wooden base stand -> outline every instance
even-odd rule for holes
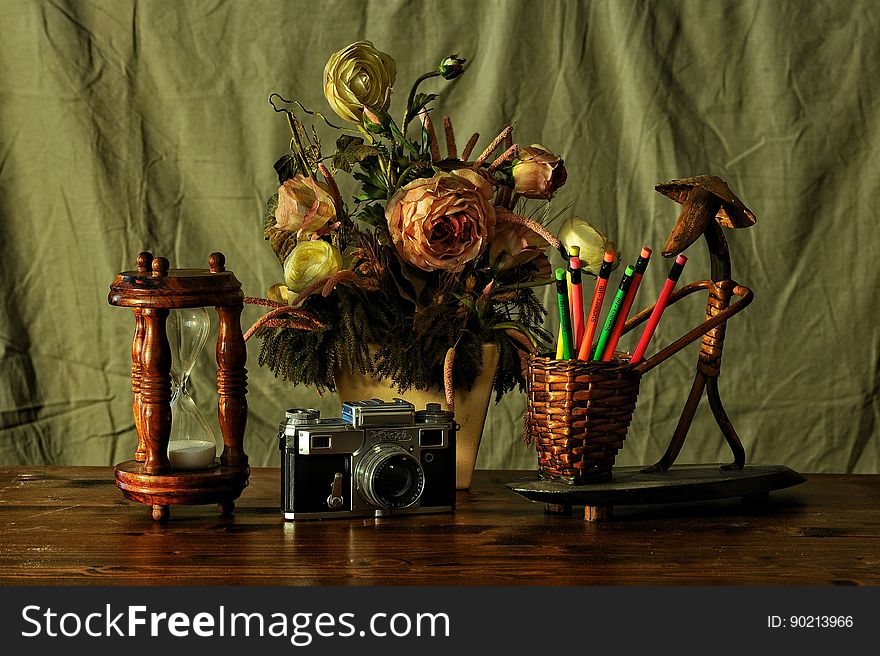
[[[636,468],[616,468],[609,482],[586,485],[570,485],[565,483],[538,479],[526,479],[505,484],[509,489],[531,500],[545,503],[547,514],[570,514],[573,505],[583,505],[585,522],[600,522],[612,520],[614,505],[644,505],[700,501],[740,497],[746,505],[752,505],[769,500],[769,491],[787,488],[805,482],[807,478],[785,466],[747,466],[742,469],[729,469],[720,465],[710,466],[683,466],[663,472],[646,472]]]
[[[167,520],[170,514],[169,505],[196,505],[217,503],[221,514],[231,515],[235,506],[234,502],[248,485],[249,467],[223,467],[219,465],[212,469],[201,471],[176,472],[163,475],[146,474],[143,470],[143,464],[134,460],[119,463],[115,469],[116,484],[126,499],[144,504],[150,507],[153,519],[157,521]]]
[[[235,502],[247,486],[250,472],[249,467],[217,469],[203,472],[188,472],[179,474],[155,475],[143,474],[141,463],[132,460],[118,464],[115,470],[116,484],[126,499],[144,504],[149,508],[151,517],[158,522],[167,521],[170,517],[170,505],[194,505],[217,504],[219,514],[225,517],[231,516],[235,509]]]

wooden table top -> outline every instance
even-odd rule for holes
[[[0,583],[7,585],[326,585],[827,585],[879,585],[880,573],[880,475],[810,475],[803,485],[771,493],[767,506],[745,506],[738,499],[675,505],[618,507],[612,522],[586,524],[579,512],[569,516],[544,515],[544,505],[531,502],[506,489],[503,483],[527,476],[525,472],[477,471],[470,491],[459,492],[455,514],[285,523],[279,509],[279,469],[255,469],[231,519],[219,518],[213,506],[173,507],[169,524],[153,523],[145,507],[122,499],[110,467],[18,467],[0,466]]]

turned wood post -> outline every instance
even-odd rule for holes
[[[247,390],[246,347],[241,327],[240,319],[243,309],[243,301],[238,304],[216,307],[219,319],[219,327],[216,351],[218,395],[218,417],[224,444],[224,448],[220,458],[221,465],[239,467],[247,464],[247,457],[243,449],[243,441],[247,418]],[[225,258],[222,253],[215,252],[209,256],[210,273],[214,274],[225,272]]]
[[[140,384],[141,423],[145,446],[144,472],[150,474],[158,474],[170,471],[170,462],[166,456],[171,429],[171,353],[166,330],[166,320],[169,314],[169,309],[144,308],[142,312],[145,328],[141,365],[142,369]]]
[[[135,330],[132,345],[132,355],[131,378],[133,397],[132,407],[137,436],[137,445],[134,457],[136,461],[143,462],[146,458],[146,451],[141,416],[141,402],[140,393],[142,372],[141,355],[145,329],[141,308],[134,308],[135,322]]]
[[[133,398],[132,407],[137,436],[137,444],[134,459],[140,463],[146,460],[146,449],[141,417],[142,411],[140,392],[142,369],[141,360],[145,328],[141,308],[134,306],[133,311],[135,318],[135,329],[133,337],[131,354],[132,358],[131,375]],[[148,252],[140,252],[137,257],[137,273],[145,275],[151,271],[153,256]]]
[[[242,447],[248,412],[246,396],[247,388],[246,349],[240,322],[240,317],[243,310],[243,306],[217,307],[220,322],[216,356],[218,366],[217,377],[219,399],[218,404],[218,416],[225,449],[221,455],[221,466],[242,466],[248,463]]]

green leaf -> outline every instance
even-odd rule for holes
[[[369,225],[378,227],[386,223],[384,210],[379,204],[370,204],[363,207],[356,218]]]
[[[384,177],[381,173],[379,159],[378,157],[369,157],[360,162],[361,171],[352,173],[352,177],[361,183],[361,194],[355,196],[355,200],[362,202],[368,200],[383,200],[388,198],[388,190]]]
[[[283,184],[287,180],[292,179],[299,171],[299,165],[297,160],[292,155],[288,154],[278,159],[273,166],[278,176],[279,184]]]
[[[367,183],[362,184],[362,193],[354,196],[355,201],[360,202],[364,202],[372,200],[385,200],[388,191],[383,188]]]
[[[349,145],[356,144],[363,144],[364,142],[363,138],[343,135],[337,139],[336,144],[338,150],[345,150]]]
[[[378,156],[377,157],[366,158],[360,162],[359,167],[362,170],[352,173],[352,177],[360,182],[377,186],[384,186],[384,177],[382,173]]]
[[[429,274],[426,272],[409,265],[398,257],[391,257],[388,261],[386,270],[390,279],[394,284],[400,297],[418,307],[423,307],[428,300],[424,297],[428,282]]]
[[[413,117],[417,115],[419,111],[432,101],[438,97],[437,94],[433,94],[417,93],[414,98],[410,109],[409,116]]]
[[[378,148],[364,143],[362,139],[353,137],[344,136],[337,139],[337,145],[338,149],[332,159],[332,164],[335,169],[342,170],[350,174],[354,165],[371,156],[378,156],[381,152]]]

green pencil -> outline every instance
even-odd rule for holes
[[[557,282],[557,297],[560,320],[560,334],[559,338],[562,344],[562,359],[568,360],[574,357],[573,351],[572,328],[569,312],[568,292],[566,278],[566,269],[561,267],[555,270],[555,275]]]
[[[628,290],[632,282],[635,269],[630,264],[626,269],[622,278],[620,284],[610,307],[593,356],[593,361],[602,361],[603,352],[608,342],[613,329],[616,318]]]

